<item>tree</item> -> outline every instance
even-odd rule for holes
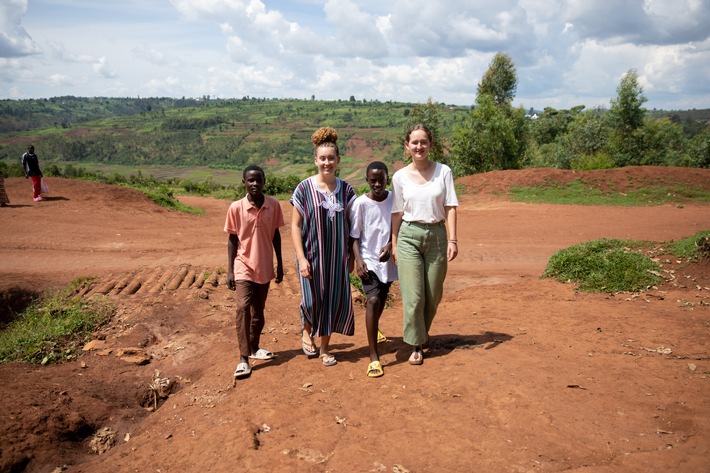
[[[507,54],[497,52],[479,85],[475,106],[461,125],[456,128],[452,142],[452,151],[450,160],[456,177],[469,174],[504,169],[515,169],[520,168],[525,157],[527,128],[524,109],[512,109],[511,105],[517,88],[517,78],[514,64]]]
[[[516,69],[511,58],[508,54],[498,52],[494,57],[489,65],[489,69],[485,72],[481,81],[478,85],[477,93],[479,98],[483,95],[491,95],[496,105],[510,107],[515,96],[517,88],[517,76]]]
[[[641,106],[648,100],[643,94],[643,88],[638,82],[638,76],[635,69],[630,69],[622,78],[617,89],[617,97],[611,100],[611,107],[610,112],[614,126],[618,129],[627,134],[643,126],[646,113],[646,109]]]
[[[646,110],[642,106],[647,100],[643,93],[643,89],[638,82],[638,76],[635,69],[630,69],[622,78],[617,89],[617,97],[611,100],[610,118],[614,131],[610,140],[610,149],[617,166],[624,166],[640,160],[641,146],[641,138],[637,132],[643,127]]]
[[[490,95],[479,96],[478,104],[456,131],[452,140],[451,151],[451,160],[452,168],[456,177],[496,170],[519,168],[524,149],[520,149],[525,140],[519,138],[524,118],[524,111],[520,109],[511,111],[499,108]]]

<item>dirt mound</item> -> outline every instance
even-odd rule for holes
[[[579,180],[592,186],[604,190],[615,190],[619,192],[642,188],[649,185],[658,186],[665,186],[686,185],[710,191],[710,169],[671,167],[632,166],[605,170],[577,171],[541,168],[518,170],[496,171],[468,176],[459,179],[455,182],[465,185],[470,192],[488,194],[504,194],[514,187],[535,186],[556,183],[567,183],[575,180]]]
[[[223,226],[229,201],[187,196],[182,202],[206,210],[204,215],[186,215],[159,208],[136,191],[80,181],[50,179],[51,196],[41,204],[32,202],[28,180],[6,179],[12,206],[0,209],[0,291],[14,312],[43,289],[90,276],[77,290],[78,297],[109,299],[117,308],[112,320],[95,334],[77,359],[61,365],[33,366],[15,363],[0,366],[0,393],[5,407],[0,417],[0,471],[52,472],[239,471],[576,471],[603,472],[704,471],[710,451],[710,406],[707,402],[707,381],[710,370],[710,274],[708,261],[692,262],[673,259],[659,247],[653,255],[662,265],[663,284],[639,294],[582,294],[570,285],[539,278],[551,254],[573,244],[600,238],[638,239],[662,242],[683,238],[709,228],[710,205],[694,204],[631,208],[520,204],[508,201],[504,191],[513,186],[581,178],[620,187],[625,182],[679,182],[709,188],[708,170],[645,167],[584,173],[550,170],[503,171],[459,179],[475,190],[462,196],[458,216],[460,256],[450,264],[442,304],[432,327],[432,339],[422,367],[407,364],[410,350],[401,338],[401,306],[397,297],[381,318],[381,328],[389,340],[380,347],[385,376],[374,380],[364,376],[369,359],[362,306],[356,306],[356,336],[334,336],[330,346],[339,363],[331,368],[303,355],[300,344],[299,291],[288,225],[282,231],[286,273],[284,283],[270,287],[262,345],[277,355],[273,361],[254,361],[252,376],[235,384],[232,374],[237,362],[233,294],[224,286],[227,246]],[[288,223],[292,206],[281,202]]]

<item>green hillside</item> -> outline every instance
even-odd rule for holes
[[[330,125],[338,130],[342,157],[341,175],[346,176],[359,171],[369,161],[375,159],[391,164],[400,159],[403,150],[402,141],[409,114],[416,105],[411,103],[348,101],[291,100],[246,98],[226,100],[194,99],[134,99],[61,97],[47,100],[0,101],[0,159],[17,160],[28,143],[33,143],[43,163],[70,163],[95,166],[131,166],[208,167],[216,169],[240,169],[249,164],[262,164],[271,172],[280,175],[301,175],[312,172],[312,148],[310,136],[319,126]],[[442,134],[448,133],[469,111],[469,107],[456,107],[439,104]]]

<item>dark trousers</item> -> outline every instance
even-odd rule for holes
[[[267,297],[270,283],[260,284],[245,280],[237,280],[235,283],[236,301],[237,305],[236,310],[236,329],[240,355],[246,357],[252,354],[259,348],[260,336],[265,324],[264,311],[265,304]]]

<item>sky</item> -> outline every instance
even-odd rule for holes
[[[67,95],[83,97],[184,97],[241,98],[350,99],[425,103],[428,99],[445,104],[473,105],[478,83],[497,51],[508,54],[517,68],[518,84],[514,105],[534,109],[608,106],[625,72],[635,69],[650,109],[680,110],[710,107],[710,0],[244,0],[0,0],[0,99],[46,98]]]

